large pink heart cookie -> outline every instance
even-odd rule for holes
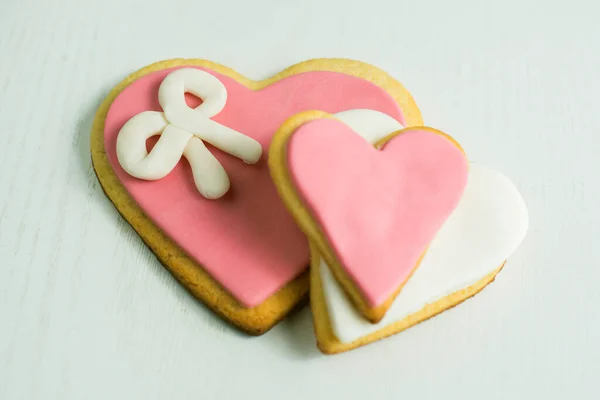
[[[468,163],[460,146],[448,136],[431,128],[408,128],[384,138],[376,148],[345,124],[322,113],[309,113],[308,120],[314,114],[321,117],[300,125],[295,129],[283,128],[271,148],[272,171],[286,202],[309,238],[313,240],[334,274],[357,308],[370,321],[377,322],[381,319],[404,283],[415,269],[434,236],[458,204],[467,181]]]
[[[173,60],[152,65],[131,76],[115,88],[98,112],[92,135],[92,153],[95,169],[105,192],[159,258],[186,288],[235,325],[252,333],[263,333],[287,313],[307,292],[306,269],[309,257],[307,241],[283,205],[269,176],[266,160],[272,135],[286,118],[305,110],[317,109],[332,113],[355,109],[371,109],[385,113],[405,125],[421,124],[420,115],[409,94],[391,77],[371,66],[347,60],[315,60],[297,65],[266,81],[255,83],[222,66],[202,60]],[[217,81],[217,89],[200,85],[197,90],[204,99],[205,110],[216,107],[216,113],[186,111],[187,118],[170,109],[163,90],[163,80],[173,72],[182,67],[202,70]],[[172,152],[168,168],[158,171],[152,155],[140,161],[146,150],[132,149],[125,157],[117,153],[117,142],[121,139],[123,148],[130,144],[128,139],[118,138],[128,129],[137,135],[139,115],[148,116],[147,129],[154,129],[151,134],[162,134],[157,146]],[[218,142],[231,133],[233,139],[256,143],[252,159],[244,159],[246,148],[239,150],[236,144]],[[219,177],[212,196],[202,191]],[[211,91],[225,88],[226,94],[220,98]],[[133,168],[144,163],[145,169],[137,175]]]

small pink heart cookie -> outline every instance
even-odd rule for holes
[[[457,206],[467,182],[468,162],[460,145],[447,135],[432,128],[414,127],[394,132],[378,142],[375,147],[344,123],[323,112],[310,112],[293,117],[282,126],[273,140],[270,151],[270,169],[284,202],[304,232],[315,245],[355,307],[365,318],[374,323],[381,320],[404,284],[415,270],[437,232]]]

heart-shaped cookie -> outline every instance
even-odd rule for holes
[[[234,325],[250,333],[259,334],[269,329],[300,301],[309,289],[305,271],[309,256],[307,241],[285,209],[270,178],[265,160],[273,133],[287,117],[308,109],[318,109],[333,113],[362,108],[377,110],[408,126],[422,124],[420,114],[411,96],[399,83],[377,68],[355,61],[335,59],[322,59],[300,63],[265,81],[252,81],[223,66],[203,60],[170,60],[151,65],[131,75],[113,89],[99,109],[93,126],[91,144],[93,165],[103,189],[120,212],[173,275],[193,294]],[[146,112],[154,112],[152,121],[165,130],[172,112],[164,109],[159,102],[159,90],[164,79],[179,68],[197,68],[215,77],[226,90],[226,99],[217,115],[210,115],[210,129],[216,126],[235,131],[259,143],[264,154],[252,166],[197,139],[188,159],[203,150],[203,159],[214,159],[211,165],[226,172],[229,182],[216,188],[214,193],[225,195],[215,200],[201,194],[196,165],[183,159],[167,174],[156,180],[141,179],[128,173],[118,161],[117,140],[125,125],[135,117]],[[172,138],[183,137],[195,127],[184,122],[175,122],[168,135]],[[132,155],[135,165],[139,151]]]
[[[303,230],[315,244],[359,312],[372,322],[379,322],[402,286],[418,266],[420,259],[440,228],[459,202],[467,180],[468,163],[460,146],[448,136],[434,129],[418,127],[398,131],[381,140],[375,148],[346,124],[321,112],[310,112],[293,117],[281,127],[271,145],[270,165],[273,177],[285,202]]]
[[[526,206],[516,187],[502,174],[488,167],[472,163],[469,169],[468,182],[458,205],[431,242],[417,270],[406,283],[383,319],[377,324],[369,323],[357,312],[341,286],[335,278],[316,244],[311,244],[311,279],[310,298],[318,346],[325,353],[331,354],[347,351],[397,333],[436,315],[458,304],[476,294],[492,281],[524,238],[528,227],[528,214]],[[341,113],[335,116],[373,145],[403,127],[394,118],[367,110]]]

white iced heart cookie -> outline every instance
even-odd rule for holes
[[[528,214],[526,206],[516,187],[504,176],[491,168],[471,163],[467,186],[458,206],[433,240],[420,265],[404,286],[384,318],[377,324],[370,323],[356,311],[314,246],[310,246],[313,257],[311,275],[311,302],[319,346],[324,353],[336,353],[352,349],[394,334],[454,306],[477,293],[493,280],[502,267],[506,259],[514,252],[525,236],[528,226]],[[403,127],[390,118],[367,110],[357,110],[350,114],[339,113],[335,116],[373,144],[382,137]]]

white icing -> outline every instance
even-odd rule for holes
[[[528,228],[528,212],[522,197],[509,179],[493,169],[471,163],[467,186],[458,206],[432,241],[420,265],[404,286],[383,319],[376,325],[364,320],[356,311],[331,273],[326,263],[321,259],[320,269],[323,291],[332,329],[336,337],[343,343],[349,343],[375,332],[420,310],[426,305],[477,282],[500,266],[516,249],[523,239]],[[355,110],[335,115],[372,143],[401,127],[395,120],[388,116],[390,129],[386,132],[370,128],[383,126],[381,113],[375,114],[370,110]]]
[[[262,147],[256,140],[210,119],[221,111],[226,104],[227,96],[226,88],[216,77],[202,70],[191,68],[183,68],[170,73],[161,83],[158,96],[163,112],[146,111],[132,117],[121,129],[117,138],[117,157],[122,168],[129,174],[139,179],[156,180],[162,178],[172,171],[182,156],[187,158],[191,166],[196,187],[203,196],[210,199],[215,199],[224,195],[230,187],[230,182],[226,172],[214,156],[206,147],[202,141],[206,141],[216,147],[250,164],[257,162],[262,155]],[[185,103],[185,92],[192,93],[204,101],[194,110]],[[149,154],[146,150],[146,140],[153,135],[162,135]]]
[[[334,114],[335,118],[341,121],[358,133],[371,144],[375,144],[379,140],[396,131],[403,129],[403,127],[397,120],[386,114],[378,111],[367,109],[354,109]]]

